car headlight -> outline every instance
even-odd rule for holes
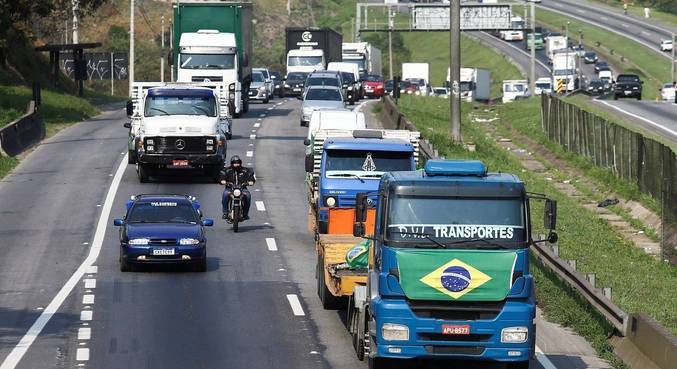
[[[147,151],[151,152],[149,151],[154,151],[154,146],[149,146],[151,145],[147,146],[146,150],[147,148]]]
[[[284,86],[286,88],[290,88],[290,85],[285,83]]]
[[[353,90],[353,88],[354,87],[350,86],[346,89],[351,90]]]
[[[634,90],[637,90],[639,88],[637,87],[633,87]]]
[[[508,327],[501,330],[501,343],[523,343],[527,341],[528,337],[528,327]]]
[[[384,340],[391,341],[397,340],[398,341],[409,341],[409,328],[405,325],[390,323],[384,323],[382,327],[382,337]]]
[[[235,189],[233,192],[233,196],[236,197],[242,196],[241,195],[242,193],[240,189]]]
[[[138,238],[136,239],[130,239],[128,242],[129,245],[136,245],[134,246],[143,245],[148,245],[150,241],[150,239],[148,238]]]
[[[313,110],[311,107],[304,107],[303,110],[303,114],[308,115],[312,114]]]
[[[214,139],[210,138],[208,139],[206,139],[206,144],[209,145],[213,145],[214,143]]]
[[[192,245],[197,245],[201,242],[199,240],[192,238],[183,238],[179,240],[179,244],[183,246]]]
[[[265,86],[262,86],[257,89],[262,92],[266,90]]]
[[[335,197],[330,197],[332,196],[325,198],[325,203],[328,207],[332,207],[336,206],[337,202]]]

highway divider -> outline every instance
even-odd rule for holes
[[[38,113],[36,101],[32,100],[28,105],[26,114],[2,128],[0,128],[0,156],[15,156],[20,154],[29,148],[38,143],[45,138],[46,130],[44,122]]]

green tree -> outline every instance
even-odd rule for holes
[[[392,39],[393,61],[393,75],[401,74],[401,64],[410,60],[411,58],[411,52],[406,46],[401,33],[397,32],[392,32]],[[388,54],[389,50],[388,49],[388,32],[375,32],[373,33],[368,33],[362,37],[364,41],[370,43],[381,50],[382,56],[382,65],[384,78],[388,78],[390,74]]]

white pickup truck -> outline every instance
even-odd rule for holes
[[[132,120],[124,125],[129,129],[128,162],[135,165],[140,183],[146,183],[151,176],[162,170],[201,169],[209,177],[216,181],[226,156],[226,140],[232,137],[232,119],[228,114],[227,87],[222,84],[194,83],[166,83],[141,82],[133,84],[132,95],[127,104],[127,114]]]

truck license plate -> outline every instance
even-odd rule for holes
[[[177,167],[185,167],[189,166],[188,161],[189,160],[173,160],[172,162],[172,166]]]
[[[163,256],[168,255],[175,255],[175,250],[173,249],[154,249],[153,251],[153,255],[159,255]]]
[[[450,325],[444,324],[442,327],[442,334],[453,335],[469,335],[470,333],[470,326],[468,325]]]

